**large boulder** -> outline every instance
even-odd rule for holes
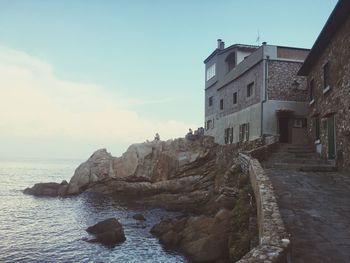
[[[64,196],[66,193],[66,189],[67,191],[68,184],[65,180],[60,183],[51,182],[45,183],[38,183],[33,186],[34,187],[24,189],[23,192],[24,194],[28,194],[36,196],[50,196],[48,197]]]
[[[114,159],[114,166],[116,177],[130,181],[133,177],[144,181],[155,182],[164,181],[176,177],[177,172],[188,165],[206,156],[211,148],[215,147],[215,143],[211,137],[204,137],[199,140],[191,141],[181,138],[175,140],[147,142],[131,145],[121,157]]]
[[[69,183],[69,186],[66,194],[71,195],[78,194],[86,189],[90,183],[96,182],[103,179],[110,177],[116,177],[113,168],[113,158],[111,154],[106,151],[106,149],[100,149],[95,152],[87,161],[83,163],[76,169],[74,174]]]
[[[108,246],[113,246],[126,240],[123,228],[116,218],[111,218],[104,220],[86,229],[87,232],[94,235],[96,237],[93,239],[88,240],[88,242],[98,242]]]
[[[166,246],[172,248],[179,248],[195,262],[215,262],[217,261],[224,262],[228,261],[228,235],[230,228],[230,222],[232,215],[232,211],[225,209],[220,209],[214,217],[206,216],[186,217],[174,219],[165,219],[151,229],[151,233],[159,237],[160,241]]]

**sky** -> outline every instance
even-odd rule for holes
[[[188,130],[203,126],[204,118],[204,60],[216,47],[216,40],[221,37],[227,46],[237,43],[259,45],[265,40],[268,44],[311,48],[337,1],[333,0],[264,0],[223,0],[219,1],[199,0],[59,0],[0,0],[0,158],[88,158],[96,149],[105,148],[115,156],[120,156],[130,144],[153,139],[155,132],[159,133],[162,140],[183,137]]]

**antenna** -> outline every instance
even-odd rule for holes
[[[256,43],[259,44],[260,40],[260,33],[258,28],[257,32],[257,36]]]

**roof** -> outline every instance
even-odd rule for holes
[[[311,69],[317,61],[320,55],[325,49],[328,45],[336,33],[341,27],[349,16],[350,14],[350,0],[339,0],[337,4],[328,19],[321,32],[315,42],[310,52],[299,71],[298,74],[304,76],[308,75]]]
[[[239,44],[235,44],[221,50],[217,48],[204,60],[204,63],[207,63],[211,58],[217,54],[221,54],[226,52],[231,49],[235,49],[233,48],[243,51],[254,51],[260,47],[258,46],[253,45]]]

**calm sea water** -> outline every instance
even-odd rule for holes
[[[42,198],[25,195],[20,191],[38,182],[59,182],[63,179],[69,180],[73,173],[75,168],[79,165],[79,161],[50,161],[28,160],[0,161],[0,262],[186,262],[185,258],[175,252],[167,251],[159,244],[158,240],[149,233],[152,226],[163,218],[177,215],[159,209],[147,210],[142,207],[136,207],[129,209],[122,205],[118,201],[108,197],[84,194],[76,197],[66,198]],[[116,217],[123,224],[127,241],[113,248],[108,248],[103,245],[85,242],[81,239],[88,236],[85,229],[92,224],[110,217]],[[148,219],[144,222],[139,222],[131,218],[136,213],[142,213]]]

